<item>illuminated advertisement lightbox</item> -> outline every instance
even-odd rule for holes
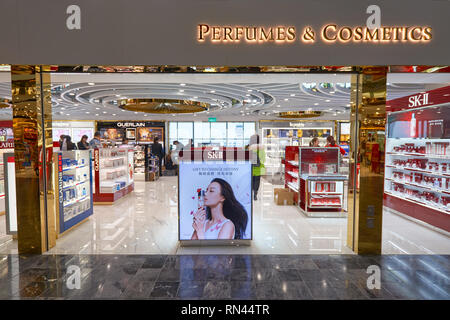
[[[252,205],[251,190],[252,170],[250,161],[219,161],[187,162],[181,161],[179,168],[179,240],[252,240]]]

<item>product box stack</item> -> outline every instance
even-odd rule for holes
[[[294,203],[294,192],[290,191],[290,189],[288,188],[275,188],[274,191],[274,200],[277,205],[293,205]]]

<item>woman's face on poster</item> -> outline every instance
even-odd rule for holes
[[[205,194],[204,198],[204,202],[205,206],[212,207],[216,206],[216,205],[225,200],[223,196],[221,194],[221,188],[220,184],[216,182],[212,182],[208,187]]]

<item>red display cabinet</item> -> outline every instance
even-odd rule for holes
[[[285,151],[285,159],[284,163],[285,165],[285,188],[291,189],[294,193],[294,203],[297,204],[299,203],[299,163],[298,159],[299,153],[299,146],[286,146]]]
[[[393,100],[387,102],[387,131],[385,177],[384,194],[384,205],[414,220],[419,220],[437,228],[450,232],[450,86],[445,87]]]
[[[307,216],[341,216],[344,209],[345,195],[345,181],[349,178],[345,175],[339,175],[340,152],[338,148],[298,147],[286,147],[285,169],[285,187],[289,188],[295,192],[294,201]]]

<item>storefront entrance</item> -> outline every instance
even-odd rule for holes
[[[291,254],[339,254],[352,252],[349,242],[353,236],[352,213],[355,193],[359,197],[363,183],[370,185],[371,199],[375,199],[378,192],[374,186],[378,183],[384,184],[385,119],[381,115],[380,101],[372,101],[373,111],[365,113],[359,129],[358,166],[354,166],[350,156],[353,144],[352,111],[352,88],[356,86],[349,69],[321,74],[217,74],[214,81],[208,76],[182,74],[148,73],[120,75],[109,73],[87,74],[50,72],[52,95],[52,142],[54,154],[59,151],[58,139],[62,135],[70,135],[76,144],[84,134],[91,140],[96,130],[101,132],[101,141],[111,147],[121,144],[125,138],[131,151],[124,159],[134,172],[125,184],[133,187],[126,192],[113,192],[107,180],[119,180],[114,177],[108,177],[109,169],[95,169],[97,161],[102,168],[105,154],[92,152],[92,199],[86,198],[83,189],[78,190],[86,206],[76,203],[77,209],[71,209],[67,225],[61,224],[61,219],[54,224],[57,237],[49,248],[49,253],[135,253],[139,254],[228,253]],[[257,199],[252,202],[251,233],[251,246],[228,247],[206,246],[182,247],[178,241],[180,239],[178,220],[181,216],[178,177],[175,170],[160,170],[157,161],[151,160],[151,144],[155,136],[159,137],[166,152],[171,149],[174,154],[171,158],[178,162],[175,140],[185,146],[191,144],[195,148],[244,148],[256,132],[261,138],[266,171],[262,177]],[[307,185],[303,191],[295,164],[301,152],[307,152],[312,139],[316,136],[320,147],[326,146],[327,136],[333,136],[344,152],[339,158],[339,173],[347,177],[341,182],[331,181],[329,173],[326,181],[304,180]],[[402,230],[416,226],[397,214],[384,210],[388,220],[384,224],[383,253],[400,253],[445,252],[447,246],[440,247],[433,244],[447,239],[444,233],[423,229],[423,238],[434,237],[423,250],[412,238],[407,245]],[[185,114],[169,113],[157,114],[136,109],[128,110],[139,96],[141,105],[153,96],[160,99],[197,100],[209,104],[207,111]],[[393,85],[388,85],[387,94],[399,95],[419,90],[397,82],[394,74]],[[382,220],[376,220],[374,211],[383,209],[381,198],[377,208],[369,206],[366,228],[381,228]],[[66,176],[74,176],[70,171],[65,176],[63,168],[61,174],[63,194],[73,184],[64,180]],[[303,154],[303,161],[309,170],[316,170],[317,161],[306,165],[307,154]],[[9,241],[8,250],[15,250],[16,243]],[[376,99],[383,99],[374,92],[366,92]],[[75,198],[69,202],[69,208],[79,199]],[[54,212],[65,214],[60,208]],[[166,169],[165,158],[161,165]]]

